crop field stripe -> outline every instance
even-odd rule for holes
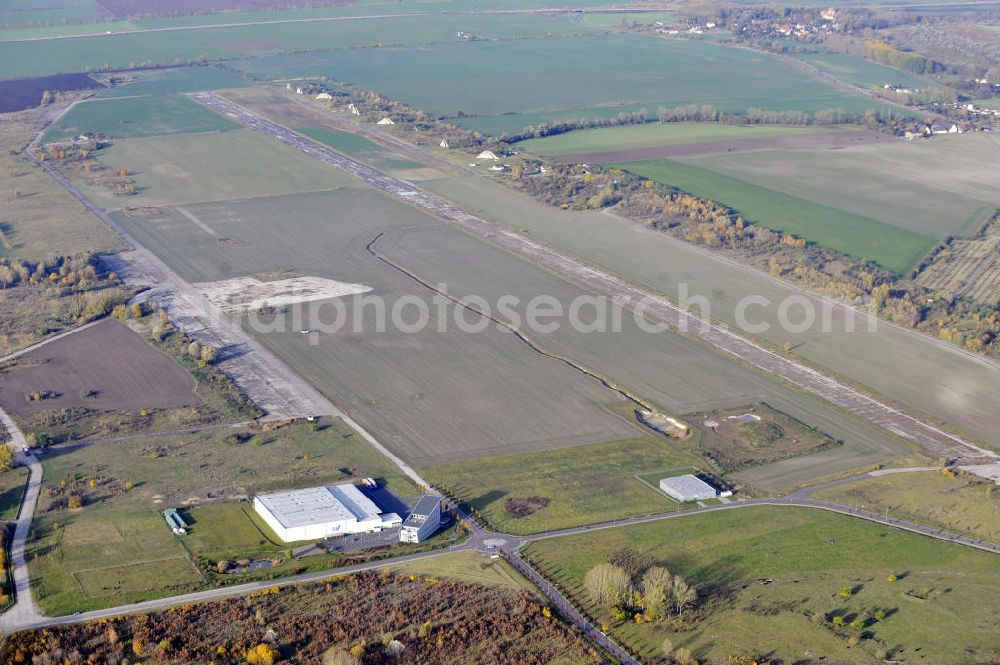
[[[758,186],[730,176],[669,160],[653,160],[642,162],[626,162],[613,165],[654,181],[672,186],[699,197],[715,200],[737,210],[749,219],[774,230],[792,234],[824,247],[842,252],[859,260],[873,260],[893,271],[904,275],[934,246],[934,239],[866,218]]]

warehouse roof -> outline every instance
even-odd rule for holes
[[[256,496],[282,526],[289,528],[354,519],[361,521],[377,517],[382,511],[354,485],[347,483],[328,487],[318,487]]]
[[[685,475],[661,479],[660,484],[662,489],[669,489],[681,496],[688,497],[702,496],[706,493],[718,494],[716,488],[698,478],[694,474]]]

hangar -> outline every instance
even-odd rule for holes
[[[394,513],[382,514],[378,506],[352,484],[347,483],[326,487],[317,487],[255,496],[254,509],[284,542],[315,540],[337,535],[375,531],[400,525],[400,517]]]

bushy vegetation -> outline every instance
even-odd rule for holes
[[[56,332],[106,316],[117,306],[127,301],[134,291],[124,287],[116,274],[107,272],[93,256],[78,255],[54,257],[36,261],[0,256],[0,352],[10,352],[33,343],[51,333]],[[0,231],[0,243],[4,239]]]
[[[186,605],[156,614],[142,614],[37,631],[27,631],[11,635],[0,648],[0,658],[5,662],[44,662],[48,659],[111,663],[138,662],[188,663],[195,662],[224,665],[341,663],[355,665],[388,665],[396,663],[487,662],[499,665],[541,665],[555,661],[577,665],[596,665],[605,659],[528,592],[411,576],[397,577],[387,573],[363,573],[317,585],[285,588],[274,587],[246,596],[209,604]]]

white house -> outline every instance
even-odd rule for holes
[[[350,103],[348,106],[349,111],[353,114],[356,115],[360,115],[360,111],[354,103]]]
[[[436,532],[440,525],[441,519],[441,510],[442,496],[426,494],[421,497],[408,517],[402,524],[400,531],[400,542],[418,543],[424,541]]]
[[[315,99],[321,101],[328,101],[333,99],[332,95],[327,92],[322,92],[316,95]]]
[[[442,139],[439,145],[442,148],[448,149],[449,148],[449,144],[447,140]]]
[[[384,117],[375,124],[380,125],[393,125],[395,124],[393,120],[388,117]]]
[[[477,155],[477,159],[485,159],[498,160],[499,156],[494,153],[493,151],[489,150],[485,150]]]

